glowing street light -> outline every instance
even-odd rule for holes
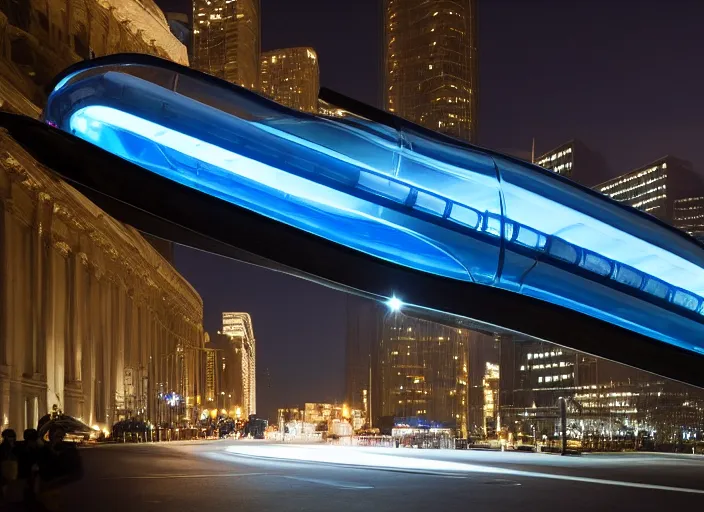
[[[401,307],[403,306],[403,302],[399,299],[397,297],[393,296],[393,297],[389,299],[386,303],[389,308],[392,312],[396,312],[400,311]]]

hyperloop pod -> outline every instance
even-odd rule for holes
[[[537,166],[435,133],[331,92],[323,92],[335,105],[337,115],[328,117],[291,110],[250,91],[174,63],[143,55],[117,55],[79,63],[57,77],[42,118],[52,128],[32,128],[36,140],[28,144],[107,211],[159,236],[226,255],[231,247],[241,258],[377,297],[395,297],[426,311],[465,318],[569,346],[693,382],[701,377],[674,375],[687,357],[701,367],[704,351],[704,248],[690,237],[641,212],[626,207]],[[139,167],[122,163],[74,140],[75,136]],[[64,144],[53,152],[71,153],[72,168],[46,148]],[[72,135],[39,147],[38,138],[56,139],[56,129]],[[684,357],[657,362],[665,354]]]

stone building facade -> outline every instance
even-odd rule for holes
[[[203,342],[203,304],[199,295],[137,231],[112,219],[70,186],[55,177],[25,152],[7,133],[0,133],[0,290],[0,427],[22,429],[33,425],[56,404],[66,413],[93,425],[108,426],[121,417],[141,416],[156,423],[181,423],[195,418],[200,400],[200,373]]]
[[[122,52],[147,53],[188,65],[187,49],[171,33],[164,15],[152,0],[0,0],[0,109],[17,112],[37,117],[46,98],[47,88],[56,74],[77,61]]]
[[[137,231],[113,219],[29,156],[7,133],[0,131],[0,374],[0,430],[10,427],[20,430],[33,425],[55,405],[88,424],[108,427],[122,417],[140,417],[159,424],[184,424],[198,416],[203,384],[203,305],[200,296]],[[153,0],[0,0],[0,110],[38,117],[54,75],[78,60],[120,52],[149,53],[187,65],[186,48],[170,33],[166,19]]]

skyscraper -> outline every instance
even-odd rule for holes
[[[193,24],[192,67],[199,70],[253,90],[259,90],[260,40],[260,0],[193,0]]]
[[[262,93],[278,102],[291,108],[307,112],[316,113],[318,108],[319,70],[317,54],[311,47],[298,47],[275,50],[261,54],[261,89]]]
[[[219,348],[224,350],[223,364],[234,367],[234,372],[229,373],[228,387],[235,390],[235,394],[232,398],[237,400],[236,405],[240,407],[242,418],[256,413],[256,347],[251,318],[248,313],[232,313],[224,312],[223,317],[223,329],[222,334],[230,341],[227,347],[216,346],[213,348]]]
[[[384,106],[386,110],[425,127],[461,139],[476,142],[477,134],[477,65],[476,0],[384,0]]]
[[[373,349],[372,366],[372,415],[376,419],[375,424],[383,427],[386,418],[396,419],[418,417],[431,424],[438,424],[455,428],[462,437],[466,437],[469,406],[468,392],[469,372],[469,331],[454,328],[414,318],[398,313],[388,313],[384,318],[382,336]]]

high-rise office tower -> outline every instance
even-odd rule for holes
[[[227,338],[228,342],[225,347],[213,347],[223,349],[222,361],[225,369],[229,366],[233,369],[227,374],[226,383],[229,388],[234,390],[234,396],[229,398],[234,398],[241,411],[241,416],[245,418],[256,413],[256,347],[251,318],[248,313],[234,313],[224,312],[223,317],[223,327],[222,334]]]
[[[429,423],[455,428],[460,436],[466,437],[469,406],[468,394],[469,372],[469,331],[413,318],[400,313],[387,313],[384,319],[381,338],[373,349],[372,366],[372,416],[380,421],[374,423],[383,429],[385,418],[393,418],[395,422],[413,417],[420,418]]]
[[[319,70],[317,54],[311,47],[298,47],[275,50],[261,54],[261,72],[260,79],[262,93],[280,103],[294,109],[314,113],[318,111]]]
[[[259,90],[260,40],[260,0],[193,0],[193,24],[192,67],[199,70],[253,90]]]
[[[390,112],[430,129],[464,140],[476,142],[477,132],[477,65],[476,0],[384,0],[384,108]]]
[[[687,217],[682,211],[682,206],[687,203],[678,200],[691,199],[693,204],[696,199],[704,194],[704,182],[693,170],[691,163],[671,156],[667,156],[596,186],[595,190],[632,207],[646,212],[664,221],[686,230],[694,232],[681,217]],[[674,221],[680,216],[679,222]]]
[[[696,196],[673,200],[673,225],[701,241],[704,241],[704,196]]]
[[[574,139],[555,148],[536,158],[534,163],[538,165],[586,186],[592,186],[605,180],[611,173],[605,160],[600,154],[593,151],[579,140]]]

